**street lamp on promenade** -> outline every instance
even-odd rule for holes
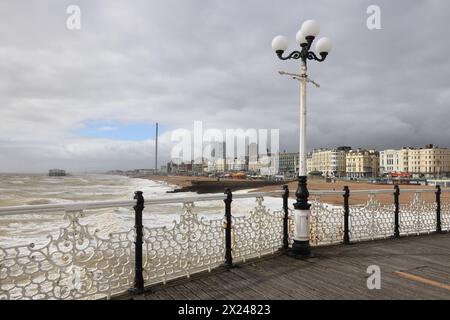
[[[302,50],[294,51],[285,57],[283,55],[288,46],[288,40],[283,36],[277,36],[273,39],[272,44],[273,49],[281,60],[301,59],[301,69],[299,75],[282,72],[279,73],[294,76],[294,79],[300,80],[300,134],[299,159],[298,188],[296,192],[296,201],[294,204],[294,221],[295,225],[294,232],[294,240],[292,248],[288,253],[291,257],[300,258],[309,257],[311,254],[309,240],[309,228],[310,206],[308,202],[309,193],[307,187],[307,167],[306,144],[306,86],[309,81],[318,86],[318,85],[309,79],[307,75],[307,61],[310,60],[321,62],[325,60],[332,47],[331,41],[327,38],[322,38],[317,41],[316,46],[316,52],[320,55],[318,56],[311,50],[311,46],[320,31],[320,26],[315,20],[308,20],[303,23],[301,28],[296,35],[296,40]]]

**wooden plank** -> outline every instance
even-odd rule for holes
[[[394,250],[390,250],[395,254],[374,255],[373,258],[369,257],[359,258],[353,258],[345,260],[348,263],[364,263],[365,267],[371,264],[375,264],[381,267],[382,273],[382,290],[390,294],[394,298],[404,297],[417,299],[418,297],[427,298],[438,298],[442,297],[442,293],[430,290],[425,290],[421,287],[408,285],[404,283],[390,279],[390,274],[397,268],[408,268],[420,266],[424,266],[422,262],[417,260],[417,256],[411,256],[405,253],[405,249],[403,246],[399,246]],[[394,283],[394,288],[388,287]]]
[[[361,263],[361,266],[356,273],[360,274],[359,279],[355,280],[349,280],[347,287],[350,296],[363,299],[394,299],[402,297],[405,298],[417,298],[417,296],[411,294],[413,289],[417,290],[417,288],[410,288],[412,287],[405,288],[397,281],[393,281],[389,278],[390,272],[386,272],[386,268],[380,259],[376,260],[377,265],[380,266],[381,270],[382,281],[380,290],[369,290],[366,285],[367,275],[366,270],[369,265],[375,264],[375,261],[367,261],[363,262],[357,258],[348,258],[344,260],[333,260],[333,262],[337,268],[340,268],[340,273],[348,272],[350,266],[356,266]],[[338,277],[342,275],[339,273]]]
[[[403,278],[414,281],[426,284],[431,286],[450,291],[450,285],[439,282],[429,279],[419,276],[411,274],[406,272],[400,271],[395,271],[394,274]]]
[[[255,268],[242,268],[241,272],[244,276],[252,279],[255,287],[261,292],[265,292],[265,296],[270,299],[305,299],[309,297],[298,289],[298,287],[293,285],[292,279],[287,275],[292,271],[293,267],[286,263],[280,262],[281,256],[276,259],[269,260],[256,264]],[[285,272],[289,269],[289,273]],[[274,262],[277,265],[273,265]]]
[[[207,279],[210,277],[206,278],[199,279],[197,285],[201,286],[206,292],[214,298],[212,299],[221,300],[227,300],[226,292],[217,288],[217,286]]]
[[[186,299],[183,295],[182,296],[178,290],[176,290],[176,286],[172,286],[168,285],[164,290],[164,291],[170,298],[168,299],[175,300]]]
[[[216,299],[215,296],[211,295],[209,291],[204,290],[204,289],[201,283],[197,278],[196,280],[185,282],[184,286],[192,292],[194,292],[197,297],[202,300],[212,300]]]
[[[247,279],[247,284],[252,287],[253,290],[258,293],[260,299],[277,299],[284,298],[288,299],[293,297],[286,294],[286,293],[278,289],[277,286],[270,286],[270,282],[269,284],[266,278],[271,276],[270,273],[262,275],[259,273],[255,273],[254,270],[250,270],[246,267],[240,268],[233,269],[233,273],[235,273],[242,277]]]
[[[386,254],[386,251],[379,251],[380,247],[378,246],[375,248],[377,253],[373,254],[370,256],[364,256],[363,258],[353,257],[346,260],[350,263],[359,263],[363,267],[373,264],[380,266],[382,273],[383,279],[392,271],[393,271],[397,268],[414,267],[423,265],[423,263],[417,260],[415,256],[410,256],[405,250],[400,243],[401,242],[397,242],[388,248],[391,250],[391,254]]]
[[[253,290],[251,285],[249,285],[248,281],[233,271],[239,268],[232,268],[229,272],[218,274],[216,277],[217,280],[225,284],[227,288],[236,294],[240,299],[245,300],[249,300],[254,299],[258,294]],[[262,299],[265,297],[258,297]]]
[[[213,286],[220,292],[224,295],[225,299],[230,300],[239,300],[243,298],[237,293],[233,291],[227,283],[226,281],[222,281],[219,277],[218,279],[218,274],[215,274],[211,276],[203,279],[208,285]]]
[[[222,270],[174,282],[166,286],[158,286],[157,290],[143,295],[146,299],[229,299],[240,300],[263,299],[450,299],[450,260],[447,255],[450,250],[450,234],[439,235],[435,234],[391,240],[393,239],[363,242],[348,246],[341,245],[312,248],[318,258],[306,260],[296,260],[283,255],[276,255],[270,258],[252,261],[226,271]],[[369,290],[366,285],[367,274],[366,270],[369,265],[378,265],[382,272],[382,286],[380,290]]]
[[[268,279],[268,285],[271,287],[275,287],[279,290],[296,299],[318,299],[320,296],[317,289],[310,285],[308,282],[298,281],[297,272],[302,271],[305,266],[306,266],[307,262],[299,260],[296,260],[292,258],[284,257],[284,264],[289,266],[289,269],[284,270],[288,272],[280,272],[280,268],[272,267],[269,265],[266,272],[270,272],[269,270],[279,271],[273,277]]]

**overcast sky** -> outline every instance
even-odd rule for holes
[[[296,49],[295,34],[305,19],[316,19],[321,25],[321,35],[332,39],[335,48],[324,63],[309,63],[309,74],[322,88],[308,87],[308,148],[348,145],[354,147],[395,148],[428,144],[450,147],[450,45],[447,34],[450,29],[450,4],[447,0],[411,1],[323,1],[163,0],[125,1],[1,0],[0,6],[0,172],[45,171],[52,166],[74,171],[143,168],[153,167],[154,121],[161,125],[161,163],[169,159],[171,147],[171,131],[178,128],[193,129],[194,120],[202,120],[204,128],[251,128],[280,129],[280,148],[298,152],[299,82],[278,75],[277,70],[298,71],[299,61],[280,62],[270,48],[273,36],[284,33],[291,41],[290,51]],[[72,3],[81,7],[81,30],[68,30],[66,8]],[[381,7],[381,30],[368,30],[366,8],[373,3]]]

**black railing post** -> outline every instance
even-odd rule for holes
[[[230,188],[227,188],[224,193],[225,195],[226,193],[226,198],[224,199],[225,205],[225,266],[228,267],[232,267],[233,263],[232,258],[232,243],[231,239],[232,219],[231,209],[232,197],[232,193]]]
[[[284,192],[282,198],[283,196],[283,209],[284,213],[283,222],[283,250],[288,250],[289,246],[289,229],[288,231],[289,225],[289,213],[288,206],[289,190],[288,185],[284,185],[283,188]]]
[[[394,238],[400,238],[399,216],[399,209],[400,205],[399,203],[400,189],[398,185],[395,185],[394,188],[394,203],[395,207],[394,220],[394,225],[395,223],[394,230]]]
[[[143,242],[143,232],[142,215],[144,207],[144,199],[142,191],[136,191],[134,197],[137,201],[134,207],[135,213],[135,230],[136,234],[135,243],[135,272],[134,287],[130,290],[134,293],[141,293],[144,291],[143,268],[143,256],[142,252]]]
[[[435,191],[436,197],[436,231],[437,233],[441,233],[442,232],[441,223],[441,188],[438,184],[436,187],[436,193]]]
[[[344,235],[343,240],[344,244],[350,244],[349,229],[349,203],[350,191],[348,186],[344,186],[344,192],[343,196],[344,200]]]

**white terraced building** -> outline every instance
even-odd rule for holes
[[[404,148],[397,150],[391,149],[380,151],[380,174],[399,173],[410,173],[417,178],[422,177],[426,178],[443,177],[450,177],[450,149],[446,148],[441,148],[431,144],[426,146],[423,148]]]
[[[382,175],[392,173],[408,173],[408,157],[409,153],[407,147],[402,149],[398,150],[391,149],[380,151],[380,174]]]

